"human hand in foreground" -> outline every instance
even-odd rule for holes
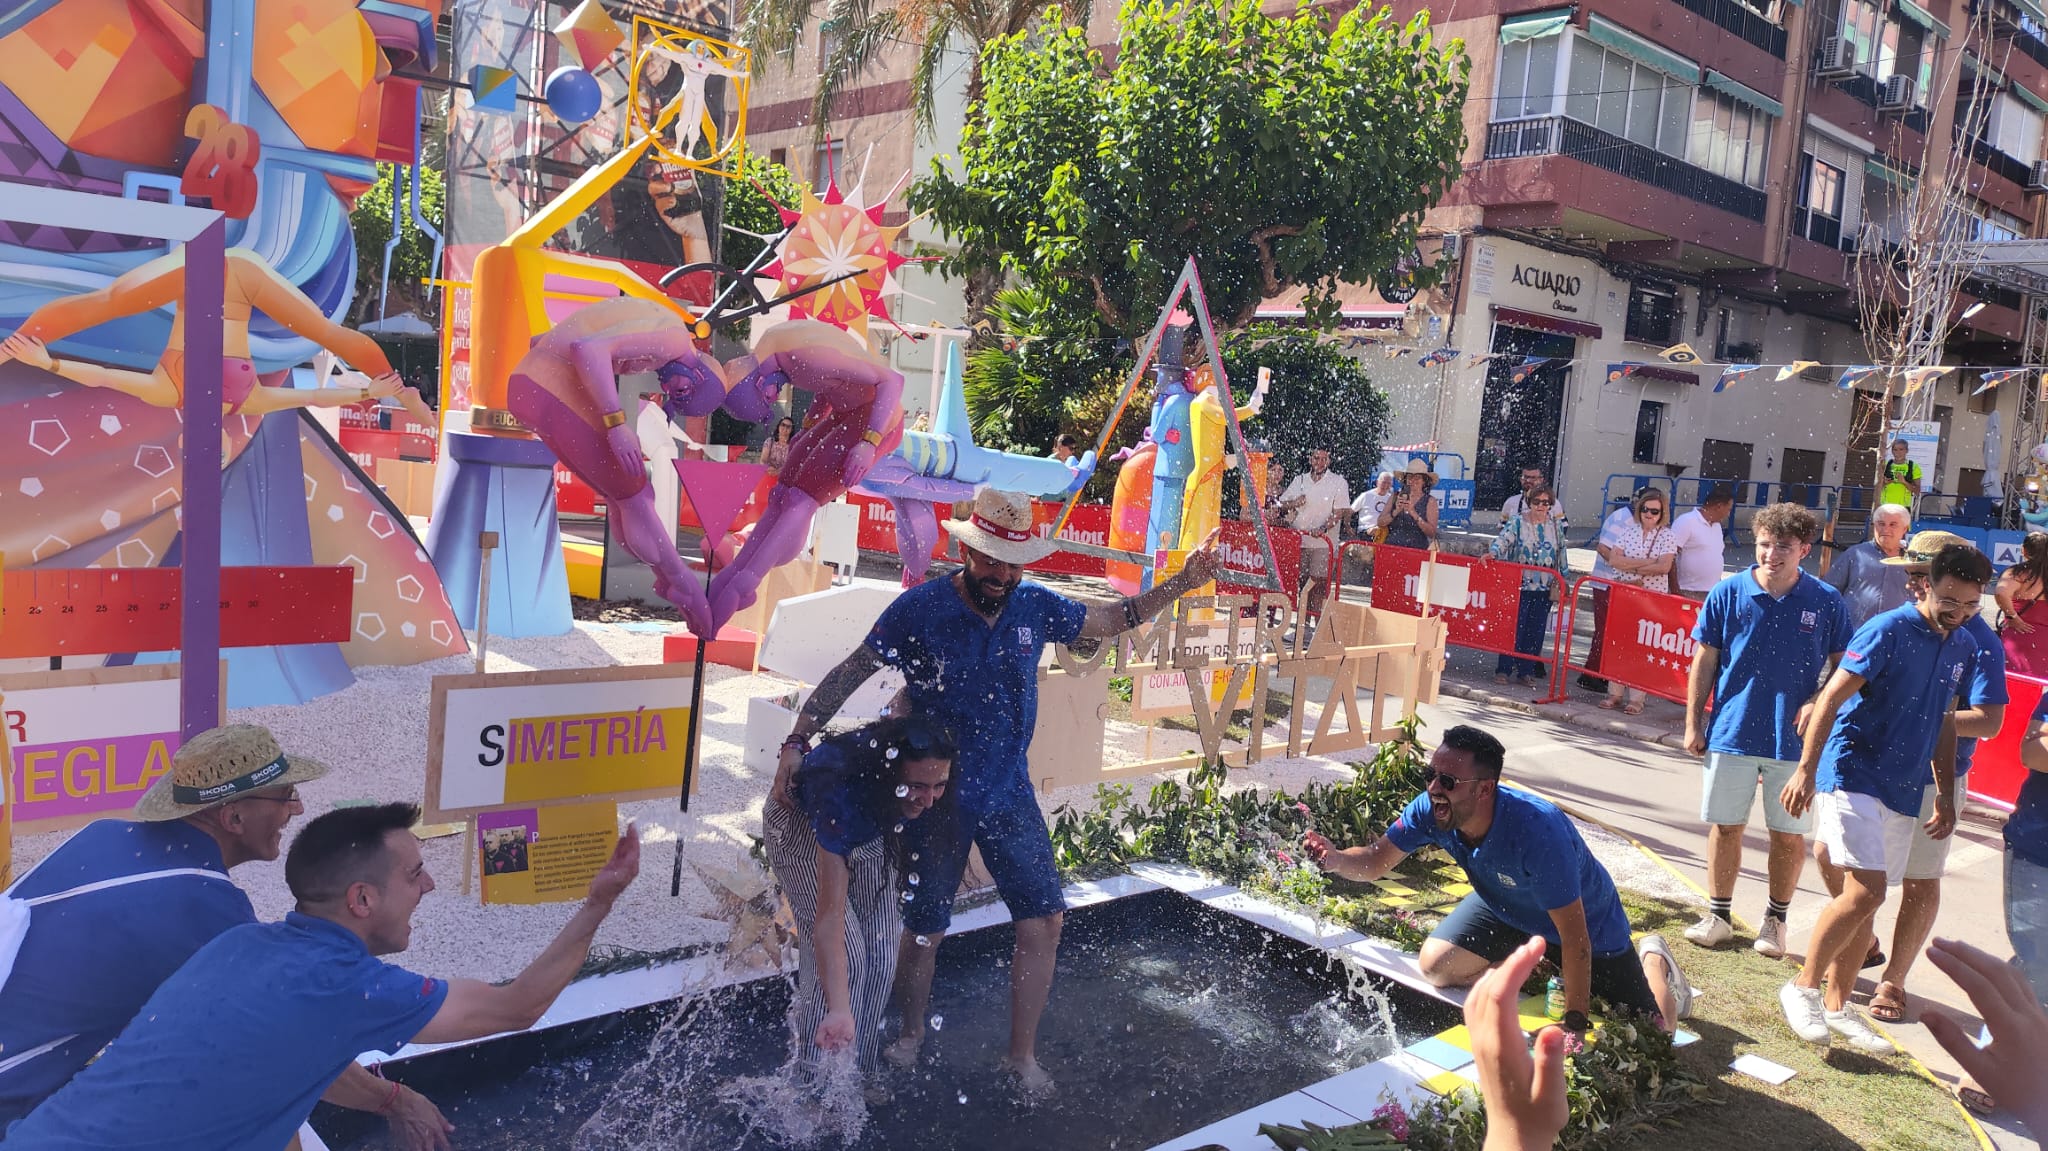
[[[1488,1119],[1485,1151],[1547,1151],[1570,1118],[1564,1067],[1566,1035],[1560,1028],[1546,1028],[1537,1035],[1533,1051],[1525,1045],[1518,1010],[1520,990],[1545,953],[1545,941],[1534,937],[1479,980],[1466,999],[1464,1009]]]
[[[1311,860],[1321,866],[1333,847],[1330,841],[1320,833],[1311,830],[1304,833],[1302,840],[1303,849]]]
[[[795,809],[796,802],[793,790],[793,781],[804,755],[804,745],[785,742],[780,749],[776,775],[771,787],[769,801]]]
[[[2048,1133],[2048,1041],[2048,1016],[2024,972],[1976,947],[1954,940],[1938,939],[1925,950],[1930,961],[1964,990],[1991,1032],[1992,1043],[1979,1050],[1972,1034],[1946,1012],[1930,1009],[1921,1019],[1932,1035],[1974,1081],[2001,1104],[2013,1110],[2037,1139]]]
[[[1803,763],[1781,789],[1780,800],[1787,813],[1794,818],[1802,816],[1812,804],[1815,792],[1815,776]]]
[[[403,1151],[450,1151],[452,1144],[449,1137],[455,1129],[434,1103],[419,1093],[408,1088],[400,1088],[387,1115],[392,1144]]]
[[[592,879],[588,894],[589,900],[609,908],[638,874],[640,865],[640,839],[636,823],[629,823],[625,833],[620,837],[608,862]]]
[[[1198,587],[1213,581],[1224,565],[1218,546],[1220,535],[1220,528],[1211,531],[1196,551],[1189,555],[1182,569],[1184,577],[1190,587]]]
[[[827,1013],[817,1027],[814,1038],[816,1045],[823,1050],[840,1050],[851,1046],[855,1039],[855,1021],[850,1011],[833,1011]]]

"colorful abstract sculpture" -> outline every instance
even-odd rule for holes
[[[595,71],[625,39],[625,34],[599,0],[585,0],[555,24],[551,31],[563,47],[565,54],[584,70]]]
[[[1214,372],[1206,364],[1190,375],[1189,385],[1194,391],[1191,426],[1193,470],[1186,481],[1178,542],[1168,546],[1175,550],[1188,550],[1195,547],[1220,525],[1222,481],[1226,463],[1227,422],[1220,393],[1214,386]],[[1262,409],[1266,393],[1264,376],[1247,404],[1235,410],[1239,421],[1257,415]]]
[[[849,199],[830,181],[822,198],[805,188],[799,210],[782,209],[782,218],[789,231],[778,248],[778,260],[762,269],[762,275],[774,281],[773,291],[786,296],[812,292],[789,306],[791,319],[813,318],[846,329],[865,342],[871,315],[893,325],[885,297],[902,292],[894,274],[908,259],[894,250],[903,226],[882,226],[885,197],[872,205],[863,205],[860,186]]]

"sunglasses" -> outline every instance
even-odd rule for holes
[[[1661,516],[1665,510],[1661,507],[1655,506],[1646,506],[1641,509],[1643,515],[1648,516]]]
[[[1425,769],[1423,776],[1425,790],[1440,783],[1446,793],[1453,792],[1460,784],[1482,782],[1477,779],[1465,779],[1453,776],[1431,769]]]
[[[1554,501],[1545,499],[1531,501],[1531,506],[1536,507],[1548,507],[1553,506]]]

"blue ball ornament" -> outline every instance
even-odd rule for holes
[[[604,97],[603,87],[590,71],[571,65],[566,65],[553,71],[546,79],[543,90],[544,99],[550,111],[566,123],[579,124],[589,120],[601,109]]]

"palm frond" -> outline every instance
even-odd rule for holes
[[[928,135],[934,130],[936,92],[955,27],[954,18],[950,10],[940,9],[932,13],[923,31],[911,77],[911,86],[915,129]]]
[[[755,58],[771,65],[776,59],[790,56],[813,20],[816,0],[750,0],[740,31],[740,42],[755,54]]]
[[[813,104],[813,125],[817,139],[822,142],[828,133],[832,103],[841,92],[847,89],[877,55],[899,39],[901,24],[899,10],[893,7],[876,11],[864,0],[835,0],[821,26],[821,34],[828,32],[838,37],[834,50],[823,66]]]

